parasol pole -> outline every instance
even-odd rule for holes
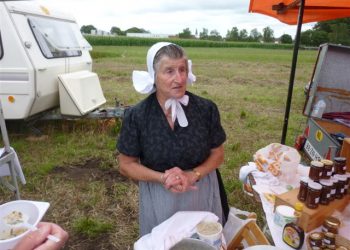
[[[284,121],[282,135],[281,142],[284,146],[285,142],[287,133],[289,116],[291,103],[292,96],[294,83],[296,67],[298,55],[298,53],[300,41],[301,28],[303,20],[304,8],[305,4],[305,0],[301,0],[300,2],[298,18],[297,29],[295,38],[295,42],[294,46],[292,63],[291,68],[289,84],[287,100],[286,105]]]

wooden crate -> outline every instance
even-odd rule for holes
[[[317,209],[311,209],[307,208],[305,203],[302,215],[300,219],[300,225],[306,233],[322,225],[324,219],[332,214],[336,209],[342,211],[348,204],[350,200],[350,195],[348,194],[342,199],[336,199],[328,204],[330,205],[319,205]],[[279,205],[287,205],[293,207],[296,202],[299,202],[297,195],[300,189],[298,188],[285,193],[276,196],[275,208]]]

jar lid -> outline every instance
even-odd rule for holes
[[[315,232],[310,234],[310,238],[314,240],[321,240],[323,238],[323,234],[319,232]]]
[[[276,211],[281,215],[285,217],[293,218],[295,217],[294,215],[295,209],[289,206],[284,205],[280,205],[276,207]]]
[[[326,217],[325,222],[326,224],[332,227],[339,227],[340,223],[339,219],[336,218],[332,216],[331,216],[327,218]]]
[[[344,157],[334,157],[334,161],[339,162],[345,162],[346,160],[346,158]]]
[[[333,161],[325,159],[322,159],[321,161],[323,164],[328,166],[329,165],[333,165]]]
[[[316,167],[323,167],[324,165],[322,162],[318,161],[311,161],[310,165]]]
[[[301,181],[305,183],[307,183],[309,180],[309,178],[305,176],[303,177],[301,177],[300,180]],[[349,175],[350,177],[350,174]]]
[[[332,186],[333,184],[333,182],[329,180],[323,179],[322,180],[321,179],[319,183],[323,186]]]
[[[324,233],[325,237],[331,238],[335,238],[335,234],[331,232],[326,232]]]
[[[344,175],[337,174],[333,176],[334,178],[338,180],[345,181],[347,180],[347,177]]]
[[[295,210],[298,211],[302,211],[304,206],[303,203],[299,202],[296,202],[294,206]]]
[[[312,188],[312,189],[321,190],[322,188],[321,184],[317,183],[313,181],[309,181],[308,184],[308,186]]]

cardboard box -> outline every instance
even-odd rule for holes
[[[306,233],[322,225],[325,218],[329,216],[336,210],[343,211],[345,207],[349,204],[350,200],[350,195],[348,194],[341,199],[336,199],[328,204],[330,205],[319,205],[317,209],[310,209],[306,207],[304,202],[304,207],[302,215],[300,219],[299,225],[303,228]],[[297,198],[298,193],[300,188],[297,188],[285,193],[276,196],[275,208],[280,205],[287,205],[293,207],[296,202],[301,202]]]

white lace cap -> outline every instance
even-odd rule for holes
[[[148,72],[144,71],[138,71],[134,70],[132,76],[133,85],[136,91],[142,94],[147,94],[151,93],[155,91],[155,78],[154,80],[155,73],[153,68],[153,64],[154,58],[157,52],[163,47],[171,44],[173,43],[165,42],[159,42],[155,44],[148,50],[147,57],[147,66]],[[196,81],[196,77],[192,72],[192,61],[188,59],[188,75],[187,84],[191,84]]]

